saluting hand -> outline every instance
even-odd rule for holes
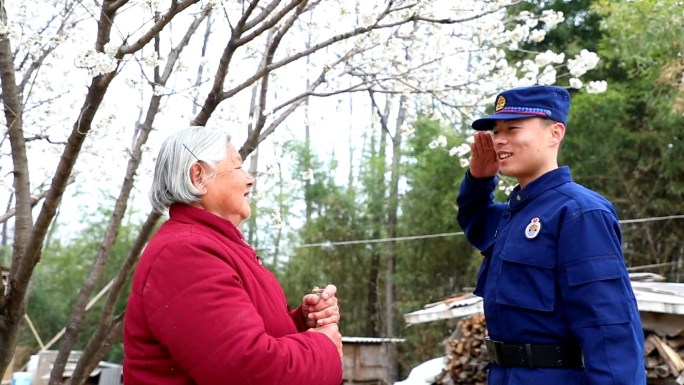
[[[493,138],[489,132],[479,131],[475,133],[474,142],[470,144],[471,149],[470,166],[470,174],[475,178],[486,178],[495,176],[500,167],[496,152],[494,146]]]

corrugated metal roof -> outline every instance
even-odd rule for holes
[[[640,282],[632,281],[633,290],[638,303],[638,307],[641,312],[650,312],[677,315],[684,315],[684,284],[680,283],[658,282]],[[425,309],[404,314],[405,322],[410,325],[446,319],[460,318],[484,312],[482,298],[471,294],[455,297],[436,303]]]
[[[483,312],[483,299],[473,294],[461,296],[447,299],[423,310],[415,311],[404,315],[405,322],[410,325],[446,319],[459,318],[481,313]]]
[[[638,307],[640,311],[646,311],[660,313],[684,315],[684,284],[664,282],[632,282],[634,293],[638,303]]]
[[[362,337],[342,337],[342,342],[346,344],[348,343],[351,344],[357,343],[358,344],[372,344],[393,343],[401,343],[405,342],[405,339],[399,338],[384,338]]]

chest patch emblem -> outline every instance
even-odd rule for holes
[[[531,220],[531,222],[526,226],[525,230],[525,234],[526,238],[531,239],[537,237],[541,229],[541,223],[539,218],[537,217],[536,217]]]

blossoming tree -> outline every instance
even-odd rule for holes
[[[453,122],[465,122],[501,88],[534,83],[554,83],[569,70],[567,86],[579,89],[581,75],[596,65],[597,57],[589,51],[567,61],[562,53],[544,52],[520,63],[507,63],[503,52],[526,40],[538,41],[563,18],[556,12],[524,13],[507,20],[503,11],[515,0],[336,1],[316,0],[223,1],[217,0],[106,0],[91,3],[74,0],[10,3],[0,0],[0,77],[5,129],[0,166],[11,171],[2,174],[0,196],[14,207],[2,219],[13,231],[7,279],[0,288],[0,371],[4,371],[13,355],[29,292],[29,284],[49,228],[63,200],[71,199],[66,187],[101,185],[118,191],[107,231],[89,274],[77,296],[50,378],[50,384],[61,383],[66,361],[80,331],[88,301],[108,259],[124,214],[135,202],[136,176],[149,174],[157,144],[180,121],[195,125],[227,125],[235,128],[244,159],[280,127],[301,116],[301,107],[320,98],[337,98],[344,94],[368,93],[402,98],[401,108],[407,119],[427,105]],[[69,383],[82,384],[112,342],[120,337],[123,314],[113,314],[114,304],[160,214],[150,213],[118,276],[114,278],[100,320]],[[588,84],[587,91],[599,91],[605,84]],[[454,154],[465,155],[459,148]]]

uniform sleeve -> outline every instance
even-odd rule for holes
[[[263,321],[244,290],[239,276],[230,265],[215,256],[208,246],[189,242],[182,245],[176,245],[173,253],[164,253],[158,257],[147,280],[143,293],[146,317],[155,337],[168,349],[175,362],[200,385],[283,385],[306,384],[339,385],[342,379],[341,361],[335,345],[326,335],[314,332],[296,333],[275,339],[267,333]],[[177,277],[169,285],[169,277]],[[290,321],[286,314],[283,320]]]
[[[494,191],[498,182],[497,178],[476,179],[472,177],[469,170],[468,170],[461,184],[456,203],[458,207],[457,219],[466,236],[470,243],[483,252],[490,246],[494,239],[497,228],[502,214],[505,209],[505,204],[493,202],[494,198]]]
[[[645,384],[643,353],[643,334],[636,302],[623,259],[620,242],[621,237],[617,218],[608,210],[597,209],[577,214],[563,225],[559,238],[559,288],[569,324],[583,351],[586,378],[588,384]]]

